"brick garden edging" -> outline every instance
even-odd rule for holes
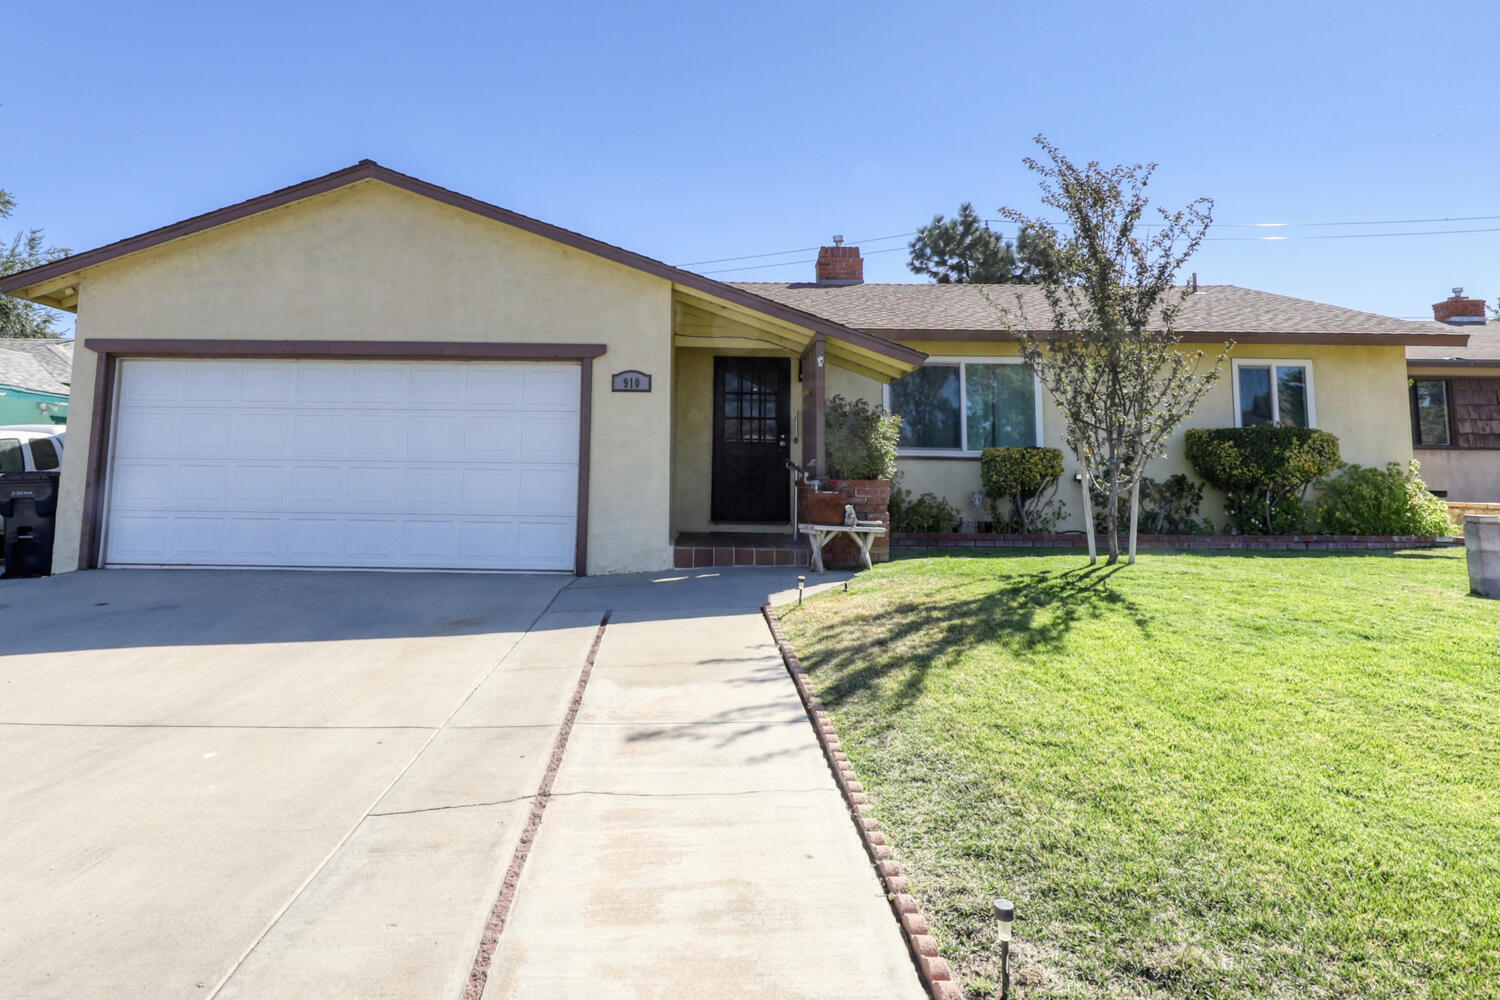
[[[1359,551],[1441,547],[1461,545],[1463,539],[1443,536],[1345,535],[1142,535],[1138,536],[1138,547],[1160,549],[1286,551],[1335,550]],[[1024,548],[1087,548],[1087,540],[1083,533],[1039,533],[1026,535],[1015,533],[922,533],[901,532],[891,534],[892,549]],[[1107,542],[1101,537],[1098,542],[1099,551],[1107,551]]]
[[[963,1000],[963,990],[953,981],[950,966],[938,953],[937,943],[911,895],[907,891],[907,882],[872,812],[867,796],[844,752],[827,712],[813,692],[807,675],[783,633],[779,620],[770,604],[764,604],[762,611],[813,727],[839,789],[848,804],[862,843],[871,859],[901,928],[920,978],[933,1000]]]

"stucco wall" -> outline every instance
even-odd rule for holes
[[[791,531],[791,522],[742,524],[711,521],[713,434],[713,394],[714,358],[718,356],[773,356],[790,358],[791,454],[800,455],[801,421],[801,383],[798,377],[798,358],[790,352],[775,350],[678,348],[675,352],[673,380],[672,517],[672,533],[735,530],[758,531]]]
[[[592,444],[587,569],[592,574],[663,569],[670,566],[669,483],[671,388],[671,290],[669,282],[372,180],[105,264],[86,274],[79,288],[78,343],[89,337],[353,340],[415,340],[603,343],[609,350],[594,362]],[[76,568],[96,355],[80,346],[77,351],[54,563],[57,572]],[[609,374],[630,367],[656,375],[652,393],[610,393]]]
[[[1310,360],[1317,427],[1338,435],[1344,460],[1365,465],[1410,461],[1412,453],[1404,353],[1402,347],[1326,346],[1273,347],[1244,344],[1235,348],[1232,358]],[[981,516],[970,504],[970,495],[980,489],[979,459],[903,457],[898,461],[902,486],[916,494],[931,491],[957,505],[967,519]],[[1158,479],[1180,472],[1194,475],[1184,453],[1182,432],[1191,427],[1234,427],[1234,406],[1230,362],[1226,359],[1221,380],[1169,442],[1167,456],[1150,464],[1149,474]],[[1044,395],[1042,418],[1043,444],[1064,450],[1064,476],[1057,493],[1067,507],[1061,530],[1082,530],[1082,495],[1073,479],[1078,467],[1064,445],[1062,417],[1052,400]],[[934,358],[1012,356],[1019,354],[1017,344],[991,344],[926,342],[911,344]],[[828,391],[880,401],[883,395],[878,381],[841,371],[836,379],[830,374]],[[1208,489],[1202,513],[1219,524],[1222,520],[1222,497]]]

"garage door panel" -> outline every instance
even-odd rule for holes
[[[239,401],[243,403],[278,403],[283,404],[292,402],[295,384],[295,370],[292,363],[263,362],[255,364],[240,364],[240,378]],[[190,372],[183,377],[188,384],[196,380],[196,372]]]
[[[121,367],[106,513],[105,562],[114,565],[339,566],[391,568],[571,569],[577,522],[579,366],[541,363],[448,362],[248,361],[123,361]]]
[[[240,367],[232,362],[206,362],[193,366],[191,379],[186,377],[187,368],[184,363],[176,363],[177,387],[174,401],[191,403],[202,402],[217,402],[222,400],[239,398]]]
[[[233,415],[200,407],[180,411],[177,437],[179,444],[178,450],[181,455],[194,457],[222,457],[233,454]]]
[[[383,412],[373,413],[362,413],[350,418],[348,433],[349,440],[347,458],[355,460],[380,461],[401,459],[406,454],[406,439],[405,416]]]
[[[522,371],[515,367],[481,366],[468,366],[465,371],[463,400],[470,407],[518,409],[522,404]]]
[[[347,365],[297,365],[294,398],[297,405],[346,405],[350,400],[352,373]]]
[[[559,368],[537,368],[526,370],[523,377],[522,404],[528,408],[541,407],[563,410],[577,410],[579,395],[579,370],[575,368]]]
[[[351,401],[356,404],[376,404],[397,405],[406,403],[406,365],[363,363],[354,367]]]
[[[552,459],[576,462],[576,443],[578,439],[578,418],[576,413],[563,414],[529,415],[523,418],[520,451],[520,459],[531,461]]]

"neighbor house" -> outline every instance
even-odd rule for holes
[[[2,338],[0,342],[0,425],[29,424],[63,424],[68,419],[73,341],[49,338]]]
[[[1433,305],[1435,320],[1469,333],[1468,345],[1412,346],[1406,351],[1410,387],[1411,431],[1415,454],[1429,488],[1452,503],[1500,503],[1500,331],[1487,324],[1485,301],[1464,296],[1461,287],[1448,299]]]
[[[937,491],[963,506],[978,485],[978,451],[992,444],[1062,443],[1062,420],[1018,362],[1016,345],[994,304],[1010,306],[1015,287],[864,285],[858,247],[825,247],[808,284],[732,284],[716,281],[363,161],[353,167],[2,279],[0,290],[77,313],[76,392],[62,482],[54,568],[196,565],[551,570],[593,574],[668,569],[679,536],[790,537],[794,516],[793,463],[822,476],[825,401],[836,393],[887,402],[907,419],[901,461],[910,488]],[[1404,348],[1418,344],[1462,346],[1467,335],[1437,324],[1416,324],[1229,286],[1204,286],[1191,295],[1181,323],[1195,347],[1237,342],[1227,377],[1192,417],[1194,427],[1263,422],[1314,424],[1338,434],[1351,461],[1409,460]],[[774,565],[794,555],[785,545],[754,548],[753,559]],[[1036,290],[1021,289],[1027,318],[1041,316]],[[1179,435],[1162,469],[1184,469]],[[1065,526],[1081,525],[1075,502]]]

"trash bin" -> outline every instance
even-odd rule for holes
[[[0,577],[7,578],[44,576],[50,574],[55,526],[58,472],[24,472],[0,475],[0,518],[4,518],[4,571]]]

